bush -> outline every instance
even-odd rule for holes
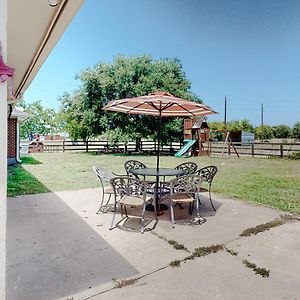
[[[300,160],[300,151],[296,152],[295,152],[288,155],[288,159],[296,160]]]

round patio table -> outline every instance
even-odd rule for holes
[[[171,168],[159,168],[158,172],[156,168],[140,168],[138,169],[134,169],[130,170],[131,173],[135,175],[148,176],[162,177],[173,176],[181,176],[185,174],[185,171]]]
[[[147,176],[161,177],[176,176],[180,176],[185,175],[185,171],[172,168],[159,168],[159,171],[155,168],[139,168],[137,169],[133,169],[129,171],[134,175]],[[159,215],[162,210],[168,210],[168,206],[164,204],[162,204],[158,205],[159,193],[159,189],[157,186],[155,189],[155,196],[156,206],[158,209],[158,213]],[[146,209],[149,210],[153,211],[154,207],[150,204],[151,205],[147,205]]]

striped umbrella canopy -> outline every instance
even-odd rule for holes
[[[204,116],[217,113],[209,107],[199,103],[191,101],[176,97],[169,93],[163,92],[153,92],[148,95],[144,96],[114,100],[110,101],[103,109],[117,112],[122,112],[128,114],[139,114],[156,116],[161,117],[185,117]]]
[[[158,141],[157,154],[157,171],[159,171],[160,143],[161,121],[162,117],[187,117],[204,116],[217,113],[209,107],[193,101],[183,99],[166,92],[154,92],[147,95],[136,97],[110,101],[107,105],[103,107],[103,110],[107,110],[116,112],[120,112],[128,114],[135,114],[150,115],[159,117]],[[158,187],[159,179],[157,175],[156,180],[156,187]],[[157,202],[158,196],[157,188],[155,197]]]

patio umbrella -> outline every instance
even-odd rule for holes
[[[157,157],[157,162],[156,166],[158,172],[159,169],[160,143],[161,123],[162,117],[187,117],[204,116],[217,113],[209,107],[199,103],[192,101],[176,97],[169,93],[165,92],[154,92],[144,96],[142,96],[111,101],[102,109],[117,112],[121,112],[127,114],[139,114],[157,116],[159,119],[158,138]],[[156,181],[158,187],[158,178],[157,176]]]

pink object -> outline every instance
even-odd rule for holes
[[[12,78],[13,78],[14,73],[15,69],[6,65],[3,60],[3,58],[0,54],[0,82],[2,83],[6,81],[9,77]]]
[[[9,95],[13,98],[14,98],[13,93],[13,81],[15,69],[6,65],[4,62],[3,58],[1,54],[1,45],[0,47],[0,83],[3,83],[10,78],[11,78],[11,83],[9,87]]]

